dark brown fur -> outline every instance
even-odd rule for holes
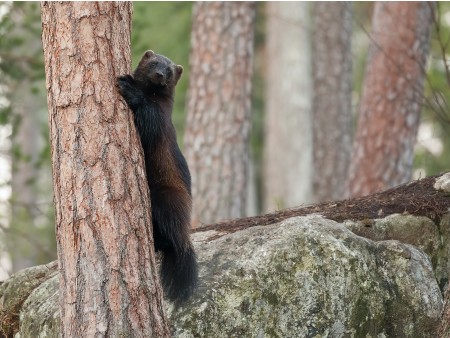
[[[191,181],[188,167],[176,141],[176,133],[171,118],[172,113],[175,87],[183,71],[182,67],[176,65],[166,57],[147,51],[142,58],[133,75],[125,75],[118,78],[119,91],[133,112],[135,124],[139,133],[144,152],[146,169],[152,205],[152,218],[155,249],[163,252],[163,258],[161,266],[161,279],[166,296],[173,301],[179,302],[187,299],[195,290],[198,278],[196,258],[190,238],[191,201]]]

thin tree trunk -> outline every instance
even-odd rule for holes
[[[312,45],[313,91],[313,117],[314,175],[313,186],[315,201],[334,200],[342,198],[345,192],[345,185],[351,153],[352,125],[352,112],[351,108],[352,94],[352,65],[351,42],[352,21],[351,12],[352,3],[348,2],[313,2],[313,41]]]
[[[311,59],[309,15],[309,4],[302,2],[268,2],[267,7],[267,73],[266,86],[267,98],[265,124],[264,177],[264,210],[271,210],[297,206],[312,200],[312,132],[311,109]]]
[[[373,17],[371,40],[359,112],[359,119],[354,143],[347,187],[347,195],[352,196],[366,195],[407,182],[411,178],[415,144],[420,118],[422,100],[425,65],[429,49],[429,42],[432,17],[432,3],[422,2],[376,2]]]
[[[149,197],[142,154],[131,116],[115,87],[116,76],[130,72],[130,39],[132,4],[128,2],[43,2],[42,6],[43,40],[46,69],[55,202],[59,268],[61,272],[60,287],[61,337],[169,337],[167,322],[163,309],[161,286],[158,281],[154,256]]]
[[[249,165],[249,135],[251,119],[251,86],[255,8],[255,4],[246,2],[196,2],[193,9],[193,21],[191,41],[190,70],[191,68],[187,109],[187,119],[185,137],[185,152],[192,176],[193,216],[194,226],[218,221],[222,219],[236,218],[245,216]]]

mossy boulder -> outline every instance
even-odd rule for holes
[[[356,235],[340,224],[317,216],[289,218],[280,224],[250,228],[210,240],[204,237],[216,238],[218,234],[211,231],[196,243],[201,265],[202,283],[198,294],[188,306],[176,310],[170,309],[175,337],[403,337],[435,337],[435,331],[442,305],[442,296],[433,274],[431,262],[426,254],[412,246],[395,241],[385,241],[375,242]]]

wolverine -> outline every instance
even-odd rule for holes
[[[157,54],[150,50],[145,52],[137,67],[131,75],[124,75],[117,78],[117,85],[121,95],[133,113],[135,125],[141,140],[145,159],[146,174],[150,192],[154,242],[155,250],[163,253],[160,271],[161,280],[165,295],[170,300],[178,303],[187,300],[195,291],[198,281],[198,276],[196,256],[190,236],[191,211],[192,207],[191,186],[191,178],[187,163],[177,144],[176,133],[171,117],[173,109],[175,87],[183,72],[183,67],[175,64],[165,56]]]

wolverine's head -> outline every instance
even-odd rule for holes
[[[152,51],[148,49],[144,54],[136,69],[133,74],[136,81],[140,83],[146,87],[150,87],[155,89],[164,88],[173,89],[177,83],[183,71],[183,67],[179,65],[175,65],[170,59],[162,55],[156,54]]]

